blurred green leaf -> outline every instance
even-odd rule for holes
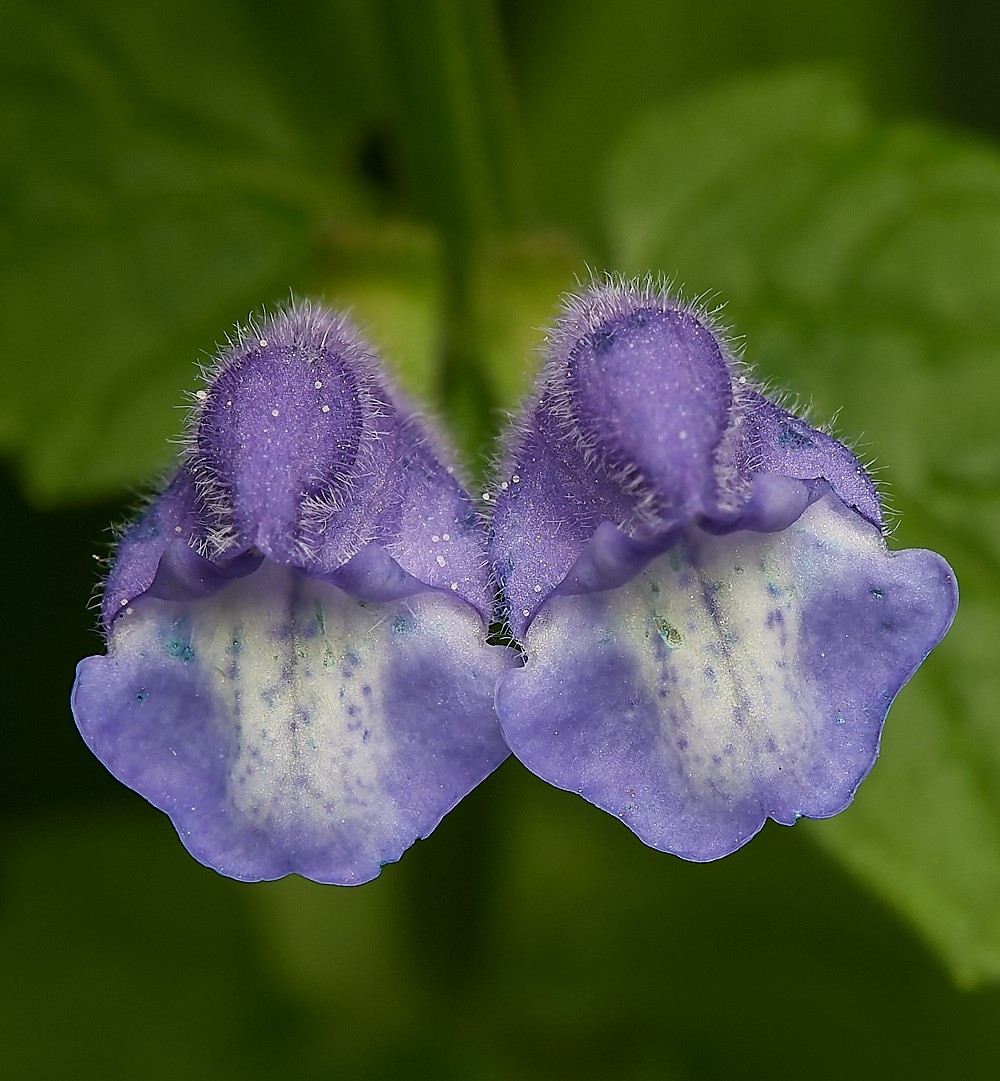
[[[687,295],[707,294],[728,301],[724,314],[746,341],[746,357],[761,374],[811,401],[820,420],[839,412],[838,427],[849,436],[864,436],[859,455],[873,457],[891,508],[904,513],[893,544],[936,547],[952,562],[964,593],[955,627],[890,713],[881,761],[849,812],[813,831],[830,850],[901,908],[945,957],[957,979],[967,983],[1000,977],[1000,731],[994,721],[1000,674],[992,653],[1000,635],[1000,444],[994,435],[1000,404],[1000,157],[995,148],[923,127],[875,123],[849,82],[827,71],[797,71],[738,81],[644,120],[631,131],[614,161],[607,196],[607,222],[614,267],[630,273],[658,270],[677,277]]]
[[[512,759],[375,883],[355,890],[332,890],[292,879],[255,888],[250,901],[258,917],[262,946],[283,996],[310,1004],[326,1024],[317,1025],[315,1059],[338,1062],[346,1075],[368,1077],[362,1063],[370,1062],[377,1077],[414,1076],[414,1058],[435,1078],[572,1078],[576,1081],[746,1078],[801,1079],[806,1061],[810,1079],[840,1079],[846,1064],[863,1077],[975,1077],[991,1063],[1000,1043],[994,1022],[1000,991],[961,994],[900,920],[805,840],[815,822],[791,832],[773,825],[741,853],[711,864],[689,864],[646,848],[618,822],[578,799],[542,783]],[[455,926],[455,894],[467,903],[478,869],[487,875],[470,943]],[[415,903],[428,864],[436,866],[435,893]],[[499,811],[495,833],[482,820]]]
[[[485,464],[496,405],[512,408],[536,334],[580,261],[569,242],[517,241],[490,233],[498,213],[480,189],[488,180],[515,202],[515,180],[505,184],[477,157],[469,177],[456,165],[459,194],[438,184],[441,155],[421,140],[413,189],[430,186],[449,209],[461,195],[472,201],[459,215],[467,230],[485,200],[473,245],[480,259],[463,269],[458,299],[448,262],[455,237],[400,217],[409,208],[395,176],[397,144],[418,117],[425,128],[463,119],[473,97],[493,131],[492,154],[515,144],[489,5],[437,5],[434,26],[422,25],[449,61],[449,76],[418,99],[384,75],[405,54],[418,66],[432,62],[385,10],[363,0],[335,5],[299,0],[280,12],[257,0],[228,0],[209,6],[159,1],[138,16],[124,3],[64,0],[42,7],[17,0],[0,13],[0,86],[0,290],[6,313],[0,329],[6,391],[0,403],[0,453],[14,458],[23,486],[38,505],[108,496],[151,480],[170,460],[184,391],[196,385],[196,367],[246,314],[306,292],[353,311],[410,391],[445,413],[470,463]],[[466,65],[465,47],[491,63]],[[393,27],[391,56],[378,35]]]
[[[161,0],[143,7],[83,0],[38,4],[14,0],[0,14],[0,291],[5,312],[0,328],[5,390],[0,403],[0,452],[15,456],[29,493],[40,503],[111,493],[153,471],[165,458],[165,439],[178,433],[178,390],[193,383],[193,363],[253,307],[287,298],[289,288],[309,288],[313,235],[325,221],[363,210],[365,200],[351,171],[373,98],[365,65],[363,7],[296,1],[281,17],[232,0],[207,5],[188,0]],[[321,138],[314,128],[318,99],[338,102],[337,110],[325,110]],[[316,34],[304,36],[296,16]]]
[[[173,1081],[178,1078],[248,1079],[284,1076],[294,1068],[303,1030],[290,1001],[274,990],[253,933],[246,888],[197,866],[180,847],[169,828],[157,833],[144,813],[133,822],[104,816],[56,817],[29,827],[20,824],[5,832],[0,939],[0,1043],[3,1047],[3,1076],[11,1081],[46,1081],[57,1078],[92,1077],[108,1081]]]
[[[383,0],[375,4],[386,52],[386,65],[392,90],[401,154],[422,210],[446,238],[446,253],[449,271],[465,275],[483,235],[519,226],[526,196],[512,101],[513,92],[500,44],[495,5],[491,0],[422,0],[421,4]]]
[[[556,237],[525,237],[502,246],[496,245],[487,253],[479,268],[477,288],[478,337],[483,344],[484,364],[493,385],[497,400],[504,409],[512,411],[531,385],[531,379],[539,361],[545,332],[558,313],[561,295],[576,287],[578,281],[586,276],[586,266],[580,255],[565,239]]]
[[[604,0],[509,0],[503,6],[508,25],[511,60],[538,199],[547,219],[599,244],[599,185],[602,163],[636,114],[741,71],[764,70],[791,62],[842,62],[861,78],[880,104],[925,108],[934,89],[934,66],[927,63],[928,13],[912,0],[798,0],[756,0],[752,3],[705,4],[702,0],[618,0],[613,5]]]

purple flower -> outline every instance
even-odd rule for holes
[[[486,644],[486,622],[492,606],[482,523],[472,502],[430,446],[427,434],[387,381],[350,323],[322,309],[303,305],[239,332],[198,394],[186,450],[177,475],[122,538],[104,592],[102,613],[109,654],[85,659],[79,666],[72,702],[78,726],[91,748],[116,776],[169,814],[187,848],[201,861],[236,879],[271,879],[293,871],[322,882],[363,883],[435,827],[443,815],[508,756],[492,706],[497,679],[511,662],[508,650]]]
[[[496,705],[507,743],[532,772],[621,818],[646,844],[697,861],[728,855],[753,836],[768,817],[785,824],[842,811],[875,761],[884,720],[892,699],[949,627],[957,605],[956,582],[945,560],[928,551],[887,551],[878,492],[845,446],[766,399],[706,315],[649,287],[609,282],[570,301],[550,340],[547,365],[510,438],[495,504],[490,555],[511,630],[522,641],[526,664],[501,676]]]

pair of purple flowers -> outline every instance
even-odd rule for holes
[[[456,479],[430,436],[346,319],[306,304],[239,332],[198,394],[186,449],[174,479],[121,539],[101,607],[109,653],[81,661],[73,694],[74,715],[88,745],[116,776],[169,814],[191,854],[228,876],[255,881],[295,872],[324,883],[364,883],[421,837],[513,751],[530,771],[620,817],[646,844],[696,861],[720,857],[743,845],[770,817],[783,824],[842,811],[873,764],[889,703],[950,625],[958,600],[953,574],[941,556],[925,551],[887,551],[879,495],[848,448],[766,399],[706,314],[639,284],[605,283],[570,301],[549,338],[547,362],[511,430],[485,515]],[[518,648],[488,643],[490,620],[504,622]]]

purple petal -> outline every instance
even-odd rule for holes
[[[472,609],[434,591],[383,604],[359,601],[330,584],[269,560],[204,597],[170,601],[147,595],[129,605],[114,623],[108,656],[86,658],[79,667],[72,703],[78,726],[94,752],[118,778],[169,814],[187,848],[201,861],[227,875],[246,880],[273,879],[293,871],[321,882],[360,883],[376,877],[382,864],[396,860],[415,839],[427,836],[446,812],[508,756],[493,713],[493,693],[499,675],[512,662],[511,651],[486,645],[482,623]]]
[[[432,451],[426,435],[410,420],[404,428],[403,451],[399,467],[401,474],[400,500],[394,516],[386,515],[379,542],[405,572],[427,585],[450,593],[469,602],[486,620],[492,612],[493,594],[485,552],[486,536],[484,523],[475,505],[456,479]]]
[[[753,391],[745,393],[749,406],[744,417],[742,440],[739,450],[739,469],[748,476],[777,476],[807,480],[821,478],[827,481],[842,501],[880,528],[884,522],[876,489],[871,479],[847,447],[825,433],[810,427],[805,422],[768,401]]]
[[[189,475],[182,471],[146,509],[139,519],[124,532],[118,543],[114,565],[104,585],[101,612],[103,629],[108,632],[114,619],[135,598],[142,595],[151,585],[164,552],[171,543],[180,539],[185,543],[199,531],[195,485]]]
[[[812,504],[793,527],[776,533],[737,532],[713,537],[694,526],[626,586],[604,592],[554,597],[539,614],[526,636],[527,666],[503,676],[496,701],[507,743],[530,770],[557,786],[576,792],[624,821],[648,845],[695,860],[711,860],[733,851],[756,833],[768,816],[789,825],[801,815],[823,818],[843,810],[877,756],[882,723],[894,696],[949,627],[958,601],[954,577],[944,560],[929,551],[888,552],[878,529],[830,493]]]
[[[397,503],[398,473],[390,468],[395,460],[398,423],[373,356],[347,319],[320,308],[304,305],[279,314],[259,328],[249,328],[223,353],[206,389],[199,392],[187,467],[197,484],[200,501],[214,517],[214,535],[206,538],[211,554],[255,547],[274,561],[293,564],[322,556],[330,570],[346,560],[373,537],[374,526],[384,505]]]

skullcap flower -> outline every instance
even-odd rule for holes
[[[483,524],[474,505],[434,450],[426,432],[347,320],[319,307],[300,305],[238,332],[196,395],[188,441],[178,472],[121,540],[103,593],[102,620],[109,652],[81,661],[72,698],[76,722],[92,750],[117,777],[168,813],[191,854],[224,874],[247,880],[272,879],[293,871],[321,882],[359,883],[376,876],[508,756],[493,709],[494,688],[511,652],[486,644],[486,622],[492,607]]]
[[[955,577],[942,557],[924,550],[890,552],[885,544],[881,503],[870,477],[846,447],[766,398],[708,315],[649,286],[607,281],[570,300],[548,343],[547,363],[509,438],[493,512],[490,557],[510,631],[521,642],[526,663],[500,677],[497,712],[510,749],[535,774],[617,816],[648,845],[697,861],[725,856],[750,839],[769,817],[781,823],[836,814],[847,805],[877,756],[882,726],[893,698],[949,627],[958,603]]]

